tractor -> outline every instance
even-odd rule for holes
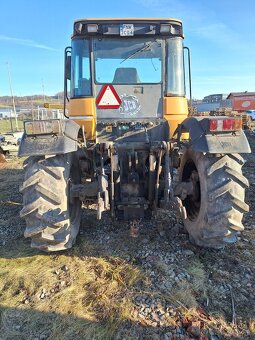
[[[24,133],[19,149],[19,156],[26,156],[24,181],[20,188],[23,195],[23,208],[20,215],[26,220],[25,237],[31,238],[31,246],[47,252],[57,251],[71,248],[75,242],[80,227],[82,207],[92,204],[96,206],[98,220],[106,210],[114,220],[137,221],[154,217],[159,208],[170,210],[174,214],[180,213],[191,242],[199,246],[218,249],[236,241],[238,233],[244,229],[242,222],[243,215],[250,208],[244,201],[248,180],[242,175],[243,157],[239,154],[250,153],[250,147],[243,131],[241,117],[194,117],[189,115],[188,101],[185,94],[185,78],[191,96],[191,78],[189,49],[183,45],[184,36],[182,22],[175,19],[82,19],[74,22],[71,46],[65,49],[64,76],[64,119],[24,121]]]

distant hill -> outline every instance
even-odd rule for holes
[[[46,96],[48,95],[43,96],[42,94],[26,96],[16,96],[14,97],[15,101],[15,105],[18,107],[26,108],[30,108],[34,106],[43,105],[44,102],[51,102],[61,103],[63,102],[64,94],[63,92],[58,92],[60,93],[57,93],[53,96]],[[11,96],[0,96],[0,107],[5,107],[12,106],[12,100]]]

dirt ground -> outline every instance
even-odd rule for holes
[[[255,169],[255,135],[248,135],[253,153],[245,156],[246,162],[243,169],[245,175],[249,180],[250,186],[246,194],[246,201],[250,206],[250,212],[246,214],[244,219],[245,231],[239,235],[238,242],[218,251],[203,249],[196,247],[190,243],[181,221],[169,212],[163,210],[149,222],[141,223],[139,238],[131,238],[128,223],[113,222],[107,213],[100,222],[96,220],[96,214],[92,207],[84,209],[82,223],[76,247],[68,251],[52,254],[45,254],[30,248],[29,240],[25,240],[23,236],[25,224],[19,217],[22,199],[19,189],[23,176],[22,161],[16,159],[0,165],[0,339],[31,339],[35,340],[52,339],[156,339],[164,340],[190,339],[255,339]]]

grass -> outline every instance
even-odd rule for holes
[[[249,323],[249,330],[251,334],[255,336],[255,320],[250,320]]]
[[[86,331],[86,337],[91,333],[103,333],[98,337],[102,339],[109,337],[116,333],[120,323],[131,319],[129,311],[132,307],[132,288],[141,280],[142,276],[139,269],[119,258],[83,257],[79,255],[86,246],[86,242],[82,242],[78,248],[66,255],[50,255],[40,254],[36,251],[29,248],[27,244],[18,243],[14,251],[8,252],[8,258],[4,258],[3,252],[0,261],[0,292],[1,308],[8,311],[3,314],[4,320],[9,309],[22,309],[25,318],[31,309],[36,313],[31,323],[38,328],[37,317],[38,313],[50,314],[53,310],[57,315],[71,315],[74,320],[79,320],[78,325],[74,324],[69,332],[76,331],[76,327],[86,322],[89,327]],[[63,326],[61,319],[56,317],[52,328],[53,334],[59,333]],[[4,330],[8,333],[6,321],[3,322]],[[42,294],[45,294],[45,298],[41,299]]]
[[[170,291],[168,296],[168,300],[172,302],[173,304],[177,305],[184,306],[189,309],[190,308],[198,307],[197,306],[198,304],[194,295],[192,286],[186,281],[185,281],[178,283],[177,286]]]
[[[121,230],[118,243],[98,243],[93,235],[80,237],[78,243],[74,248],[63,253],[45,254],[30,248],[29,242],[22,238],[8,243],[0,249],[0,339],[28,339],[43,338],[51,340],[59,339],[94,339],[98,340],[117,339],[160,339],[161,335],[176,327],[183,327],[184,323],[200,322],[202,329],[209,329],[227,339],[241,339],[245,331],[249,331],[252,339],[255,335],[255,317],[242,318],[242,322],[246,324],[238,328],[233,326],[225,314],[226,302],[223,301],[215,311],[206,307],[206,300],[218,299],[218,293],[213,286],[208,286],[209,265],[197,255],[185,261],[166,265],[163,259],[155,259],[152,266],[155,271],[167,279],[170,270],[175,266],[190,275],[190,280],[185,279],[166,291],[153,288],[146,271],[140,263],[132,260],[137,258],[137,247],[140,239],[129,239]],[[12,220],[16,223],[21,223],[17,212],[22,196],[12,197],[22,180],[22,160],[14,159],[10,162],[0,165],[0,209],[12,208],[10,216],[0,214],[0,223],[7,224]],[[134,313],[136,296],[142,296],[157,298],[170,304],[175,308],[176,314],[165,318],[165,326],[155,330],[151,325]],[[92,215],[87,214],[86,220],[91,229],[90,233],[98,227]],[[231,279],[220,272],[216,278],[225,281]],[[237,305],[237,314],[239,315],[241,307]],[[129,260],[124,259],[128,253]],[[177,254],[175,263],[179,260]]]
[[[203,292],[205,288],[206,274],[203,264],[199,261],[197,260],[188,264],[187,268],[186,269],[188,273],[192,276],[192,285],[194,290],[198,293],[199,293]]]
[[[195,284],[184,281],[163,295],[156,291],[150,292],[142,288],[141,283],[146,279],[143,271],[138,267],[118,257],[112,256],[96,256],[90,255],[90,246],[86,240],[82,239],[76,247],[64,253],[50,254],[44,254],[30,248],[28,241],[20,240],[12,243],[11,247],[0,250],[0,294],[1,334],[3,339],[32,339],[38,337],[38,335],[45,336],[49,339],[96,339],[100,340],[111,339],[137,339],[140,331],[142,335],[144,331],[139,325],[141,320],[132,314],[134,307],[134,299],[137,293],[150,296],[157,296],[170,303],[176,307],[178,318],[169,316],[165,319],[168,327],[180,327],[180,320],[187,322],[200,322],[203,327],[227,335],[232,339],[238,336],[238,332],[225,319],[222,315],[209,315],[200,308],[196,296],[201,289],[202,271],[195,269],[195,262],[190,265],[190,274],[194,276]],[[250,333],[254,334],[255,320],[250,320],[249,325]],[[160,339],[156,335],[151,334],[148,338]]]
[[[0,120],[0,134],[3,133],[10,132],[12,131],[11,126],[10,120],[8,120],[2,119],[4,120]],[[23,130],[23,121],[19,120],[18,121],[18,126],[19,130]],[[13,118],[12,120],[12,124],[14,131],[16,127],[15,123],[15,121]]]
[[[22,171],[24,158],[18,158],[16,157],[11,159],[11,161],[8,160],[8,161],[4,163],[0,163],[0,201],[4,204],[11,204],[12,200],[8,199],[10,198],[10,194],[13,190],[14,192],[18,192],[18,188],[23,179],[23,169]],[[13,202],[13,204],[17,203],[18,202]]]

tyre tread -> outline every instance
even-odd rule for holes
[[[65,155],[59,155],[57,156],[44,158],[32,157],[28,158],[25,162],[25,179],[19,190],[23,193],[23,208],[20,213],[20,216],[26,219],[26,228],[23,236],[31,238],[31,246],[44,251],[57,251],[70,248],[76,239],[71,238],[70,223],[69,218],[63,208],[62,201],[66,199],[66,187],[68,180],[67,176],[69,172],[70,163],[66,160]]]
[[[200,223],[199,229],[194,221],[191,218],[190,222],[186,222],[187,228],[191,241],[200,246],[219,249],[225,246],[226,242],[230,242],[236,240],[236,232],[243,231],[244,227],[242,222],[243,214],[249,211],[249,206],[244,202],[245,190],[249,185],[247,178],[243,175],[241,170],[244,160],[242,156],[238,154],[210,155],[203,155],[190,149],[190,154],[187,154],[187,157],[191,157],[197,163],[196,167],[200,164],[202,170],[201,174],[206,178],[206,190],[204,210],[204,220],[199,219]]]

